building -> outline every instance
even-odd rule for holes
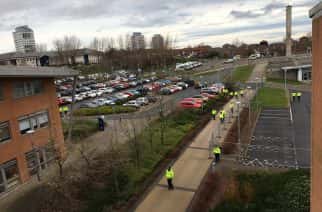
[[[322,111],[322,65],[321,61],[322,55],[322,2],[321,2],[310,10],[310,16],[312,19],[312,44],[313,56],[312,62],[313,70],[312,93],[312,114],[311,145],[311,186],[311,212],[318,212],[322,211],[322,157],[322,144],[321,140],[322,134],[322,121],[321,117]]]
[[[24,53],[35,52],[36,50],[36,45],[35,41],[34,34],[33,30],[26,25],[24,26],[22,26],[16,27],[14,33],[13,31],[13,35],[16,51],[19,52]]]
[[[0,66],[0,164],[0,194],[10,190],[18,185],[27,181],[34,175],[42,172],[54,158],[54,155],[63,155],[65,150],[61,122],[57,104],[56,88],[54,82],[55,78],[66,77],[75,77],[79,73],[70,69],[60,68],[39,67],[35,68],[29,67]]]
[[[10,53],[0,54],[0,65],[28,66],[57,66],[73,64],[82,64],[86,65],[93,64],[99,64],[103,56],[103,52],[96,51],[96,50],[89,49],[83,48],[85,49],[80,49],[72,51],[59,53],[55,51],[51,51],[38,53],[37,52],[29,53],[14,52]]]
[[[160,49],[164,48],[164,40],[163,36],[159,34],[155,34],[152,38],[151,47],[153,49]]]
[[[131,35],[131,39],[132,49],[135,50],[145,49],[145,39],[143,34],[139,32],[134,32],[132,36]]]

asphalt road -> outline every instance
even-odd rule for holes
[[[311,126],[311,93],[309,92],[302,92],[302,94],[301,101],[296,101],[291,104],[292,108],[294,122],[293,127],[294,125],[294,134],[296,150],[296,154],[298,161],[300,167],[310,167],[310,163],[311,145],[310,140],[311,136],[310,132]],[[290,91],[290,93],[292,92],[294,91]]]

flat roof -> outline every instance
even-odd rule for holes
[[[38,67],[22,66],[14,66],[0,65],[0,78],[11,78],[15,77],[20,78],[28,77],[41,78],[56,78],[69,77],[78,76],[79,72],[70,68],[66,67],[42,67],[36,66]]]
[[[306,64],[308,65],[304,65],[294,66],[282,67],[282,70],[289,70],[303,68],[310,68],[313,66],[310,64]]]

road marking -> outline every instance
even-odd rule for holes
[[[179,190],[190,192],[191,192],[195,193],[197,190],[198,189],[187,188],[179,186],[174,186],[174,189]],[[163,188],[168,188],[168,185],[160,184],[155,185]]]

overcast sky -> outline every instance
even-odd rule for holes
[[[52,47],[52,40],[67,35],[75,35],[81,38],[85,47],[94,36],[101,37],[115,37],[136,31],[143,32],[148,40],[154,33],[168,34],[177,39],[177,46],[195,45],[201,43],[219,46],[227,42],[231,42],[237,38],[245,43],[258,42],[263,39],[274,41],[279,41],[284,38],[285,30],[285,6],[291,1],[287,0],[90,0],[57,0],[53,1],[35,0],[0,0],[0,52],[14,51],[14,44],[12,36],[12,32],[17,25],[28,25],[34,30],[37,43],[46,43],[49,49]],[[308,12],[319,0],[293,0],[293,37],[297,38],[311,31],[311,21],[308,17]]]

